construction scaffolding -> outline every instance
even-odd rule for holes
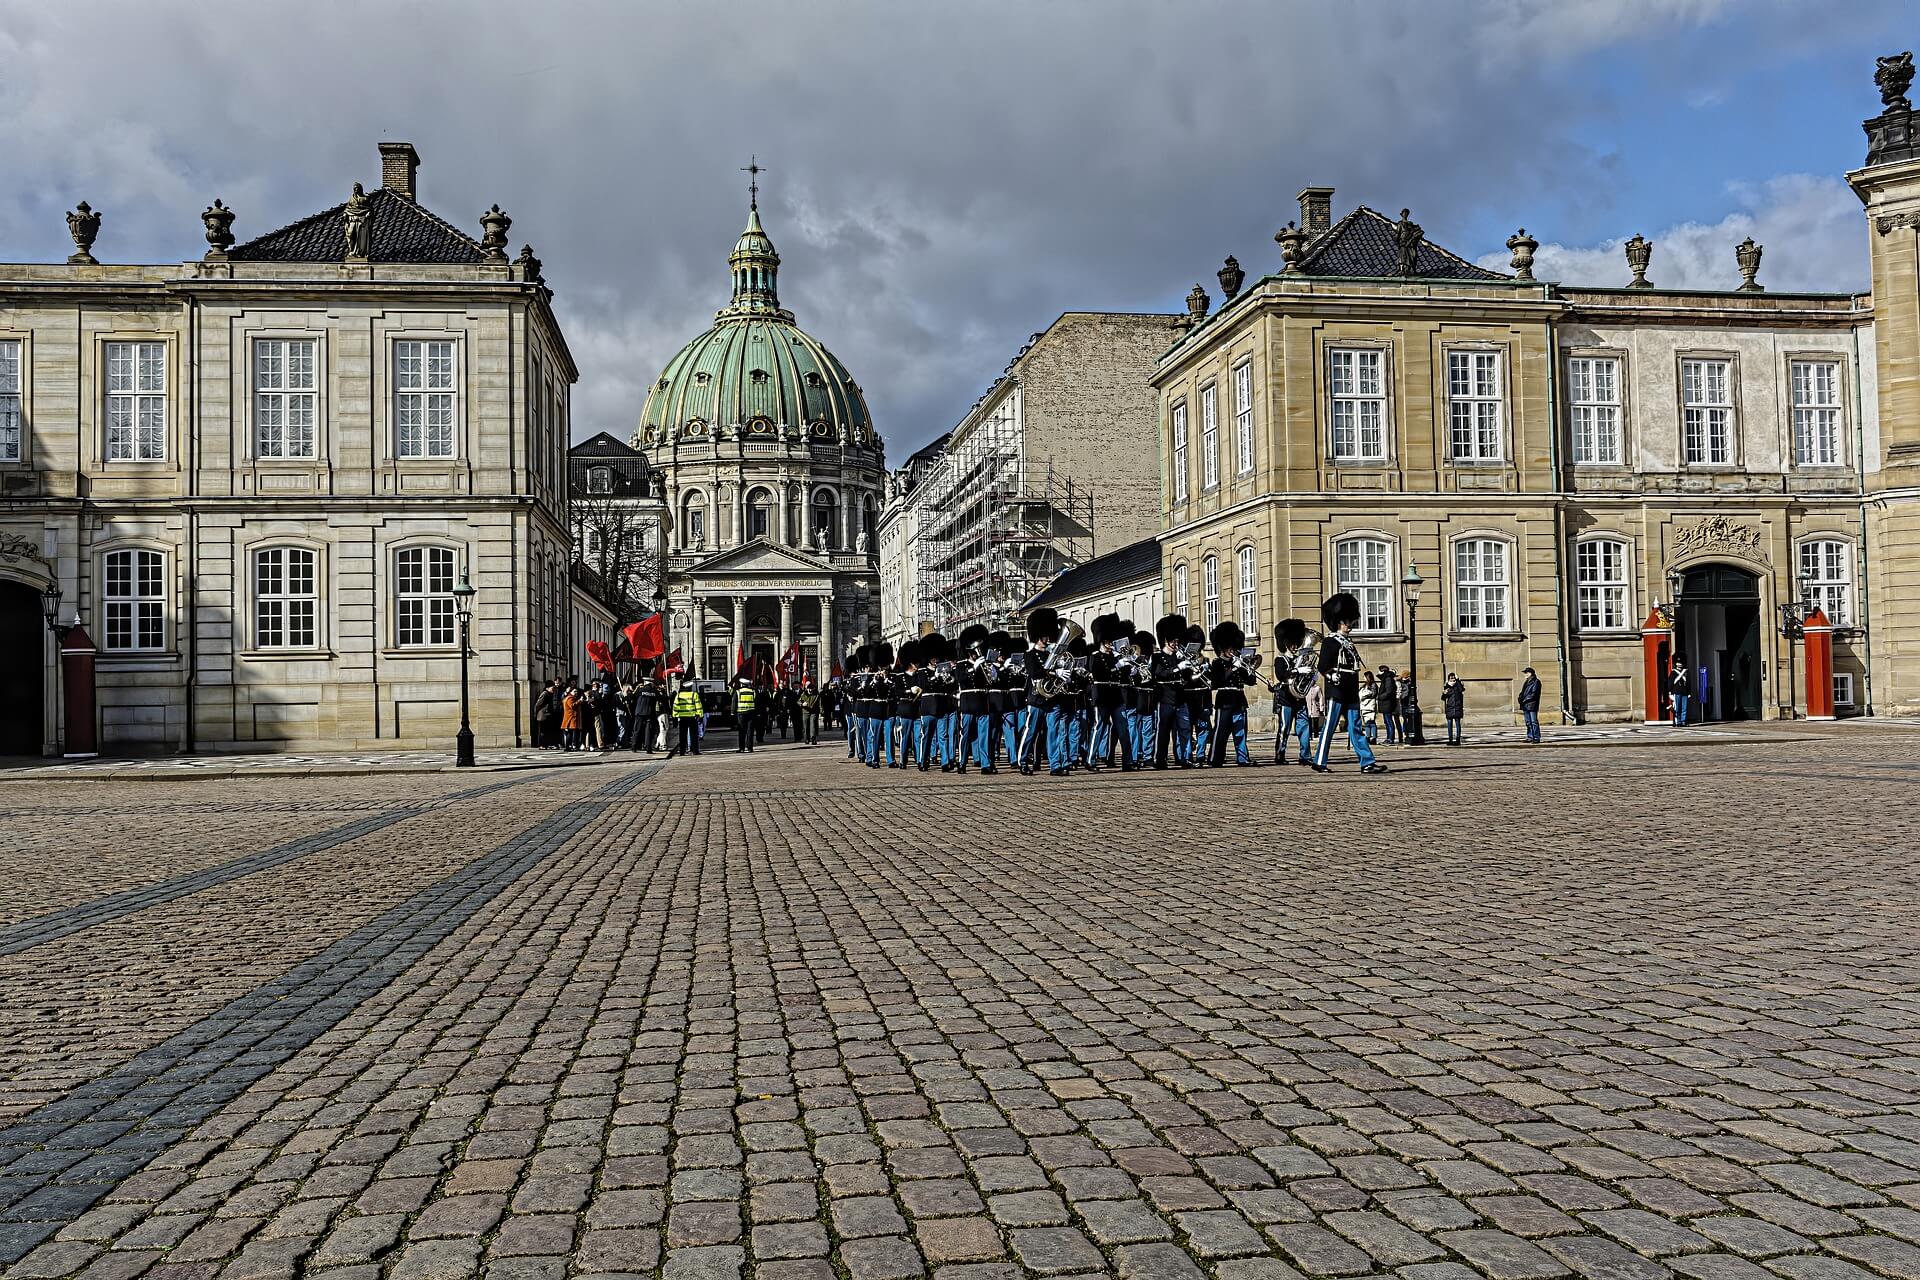
[[[915,569],[915,610],[919,621],[930,621],[949,636],[976,622],[995,628],[1013,628],[1022,604],[1062,572],[1093,557],[1093,492],[1056,472],[1050,459],[1030,462],[1024,457],[1017,390],[963,439],[950,447],[913,496],[919,508],[912,553]]]

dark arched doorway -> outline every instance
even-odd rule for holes
[[[1747,570],[1724,564],[1700,565],[1686,572],[1682,588],[1675,647],[1685,654],[1696,674],[1694,720],[1761,719],[1762,648],[1759,576]]]
[[[0,578],[0,654],[8,654],[8,660],[0,664],[0,756],[40,754],[43,748],[45,623],[40,592],[28,584]]]

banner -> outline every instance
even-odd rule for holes
[[[623,631],[629,660],[645,660],[661,657],[665,652],[664,616],[657,612],[628,625]]]
[[[800,666],[801,658],[799,643],[794,641],[780,661],[777,674],[777,682],[781,687],[800,685]]]
[[[674,675],[684,672],[685,667],[680,650],[676,648],[665,658],[664,675]]]
[[[605,641],[588,641],[586,647],[588,655],[598,669],[611,674],[614,670],[614,665],[611,648]]]

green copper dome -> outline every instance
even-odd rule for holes
[[[664,443],[677,437],[789,435],[802,430],[814,439],[870,444],[875,438],[862,393],[844,366],[818,342],[795,324],[792,313],[780,307],[777,294],[778,255],[761,225],[756,203],[729,259],[733,285],[731,302],[717,313],[714,326],[689,343],[669,363],[648,392],[634,445],[642,447]]]

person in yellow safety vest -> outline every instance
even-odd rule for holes
[[[678,732],[677,743],[668,753],[668,759],[675,755],[701,754],[699,728],[705,710],[702,696],[689,675],[683,675],[679,686],[673,696],[670,708],[671,717]]]
[[[753,741],[757,694],[753,686],[745,677],[736,677],[734,693],[734,716],[738,737],[736,750],[751,753],[754,749]]]

